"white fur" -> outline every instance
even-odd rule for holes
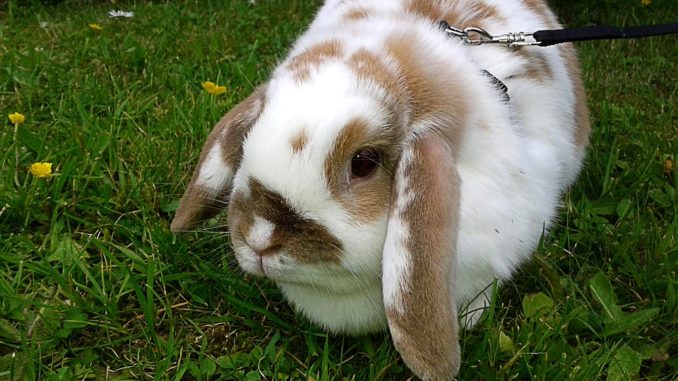
[[[383,288],[384,307],[403,315],[404,309],[404,303],[401,296],[408,291],[410,286],[409,282],[410,276],[411,258],[411,254],[406,248],[405,244],[409,236],[409,227],[399,217],[393,217],[389,220],[388,227],[388,231],[393,232],[398,232],[398,239],[388,238],[384,247],[383,270]],[[391,255],[387,257],[388,254],[400,254],[398,255]]]
[[[312,320],[317,322],[324,328],[333,332],[340,332],[357,333],[381,330],[386,329],[386,322],[385,311],[382,302],[380,282],[370,284],[364,284],[363,288],[352,293],[341,293],[334,287],[323,288],[316,286],[300,285],[289,283],[279,283],[281,290],[302,312]],[[337,280],[325,278],[326,283]],[[303,299],[303,303],[295,303]]]
[[[435,69],[432,75],[459,78],[464,91],[449,95],[465,98],[471,106],[456,161],[461,183],[461,198],[455,285],[457,305],[467,305],[496,279],[508,279],[519,265],[528,259],[553,219],[562,190],[573,181],[581,165],[582,153],[574,144],[574,93],[566,68],[557,48],[540,48],[555,79],[544,83],[520,77],[526,58],[495,46],[467,46],[444,35],[427,21],[402,16],[402,1],[345,1],[331,0],[325,3],[306,33],[300,37],[290,53],[290,58],[319,42],[333,39],[342,42],[347,55],[361,47],[384,57],[383,46],[387,37],[406,31],[413,33]],[[268,87],[264,109],[244,142],[242,163],[234,179],[234,191],[247,191],[247,178],[252,177],[283,196],[297,213],[324,226],[343,243],[343,255],[339,265],[297,263],[290,252],[264,258],[264,272],[278,283],[289,300],[312,320],[333,331],[357,333],[386,327],[383,302],[397,311],[403,307],[398,295],[412,286],[406,283],[410,258],[386,258],[384,265],[384,302],[381,293],[382,250],[388,230],[398,229],[406,238],[406,224],[395,218],[388,220],[386,214],[372,225],[360,224],[331,196],[324,177],[324,162],[343,126],[357,116],[381,125],[387,117],[381,103],[373,97],[381,90],[360,88],[354,75],[340,63],[326,64],[306,82],[299,82],[288,72],[285,61],[275,70]],[[486,0],[497,8],[507,21],[492,25],[492,33],[538,30],[546,26],[519,1]],[[215,173],[225,166],[218,161],[218,149],[214,147],[200,173],[199,182],[211,186],[219,180]],[[486,69],[507,84],[511,100],[508,106],[501,101],[480,69]],[[254,253],[246,247],[235,247],[238,258],[245,271],[260,271]],[[362,3],[373,15],[368,20],[348,22],[342,18],[344,11]],[[308,137],[308,145],[301,152],[294,152],[287,143],[302,133]],[[455,7],[466,13],[468,1],[457,1]],[[256,236],[266,236],[268,227],[264,224]],[[405,194],[409,189],[399,188],[392,191]],[[472,304],[483,306],[485,299]]]
[[[246,240],[247,244],[255,251],[262,251],[269,247],[271,243],[271,239],[275,226],[274,224],[264,218],[254,215],[254,224],[247,235]]]
[[[388,224],[386,243],[383,250],[384,257],[382,258],[384,303],[385,307],[400,314],[404,313],[404,304],[401,296],[410,290],[410,270],[412,259],[406,244],[410,235],[409,226],[400,217],[412,202],[415,196],[405,182],[398,182],[394,190],[397,194],[397,202]],[[413,153],[408,149],[402,153],[396,176],[399,177],[404,176],[403,171],[408,167],[412,160]]]
[[[199,170],[197,185],[205,187],[215,192],[220,192],[225,184],[229,183],[234,171],[224,162],[222,149],[219,144],[214,144],[210,150],[202,166]]]

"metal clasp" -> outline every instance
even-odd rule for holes
[[[459,38],[465,43],[472,45],[495,44],[510,46],[531,46],[540,45],[541,43],[533,38],[532,33],[527,33],[521,32],[515,33],[511,33],[495,36],[492,35],[484,29],[476,27],[469,27],[462,29],[455,28],[451,26],[445,21],[440,21],[440,29],[442,30],[448,35]]]

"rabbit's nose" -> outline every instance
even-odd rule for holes
[[[267,240],[264,241],[256,239],[252,239],[251,234],[245,236],[245,242],[249,247],[257,256],[262,257],[273,255],[281,251],[283,246],[280,244],[273,243]]]
[[[254,222],[247,232],[243,232],[243,236],[246,243],[259,257],[262,257],[272,255],[280,251],[282,246],[273,241],[273,233],[275,229],[275,225],[264,218],[254,215]]]

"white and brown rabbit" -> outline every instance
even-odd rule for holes
[[[328,0],[269,80],[229,112],[212,130],[171,226],[173,231],[184,231],[228,205],[229,231],[235,254],[243,271],[273,279],[296,309],[331,332],[355,334],[389,328],[396,348],[412,371],[423,380],[451,380],[459,370],[458,313],[468,311],[463,324],[471,327],[491,296],[488,285],[508,278],[531,254],[554,217],[561,195],[579,173],[590,131],[578,60],[571,45],[513,48],[492,45],[472,46],[445,35],[437,26],[442,19],[457,28],[481,27],[493,34],[559,28],[558,20],[542,0],[399,0]]]

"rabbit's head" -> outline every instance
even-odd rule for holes
[[[455,153],[468,105],[448,93],[465,85],[453,75],[442,79],[432,73],[441,68],[417,64],[417,46],[407,39],[390,43],[383,58],[364,49],[348,52],[336,41],[323,42],[285,61],[267,84],[261,86],[226,115],[210,134],[195,172],[182,199],[171,228],[175,231],[187,230],[197,222],[211,216],[227,206],[230,239],[240,266],[247,272],[268,277],[277,283],[293,304],[313,320],[335,332],[360,333],[389,326],[395,345],[411,368],[419,375],[455,374],[458,367],[457,321],[453,285],[460,184],[455,162]]]

